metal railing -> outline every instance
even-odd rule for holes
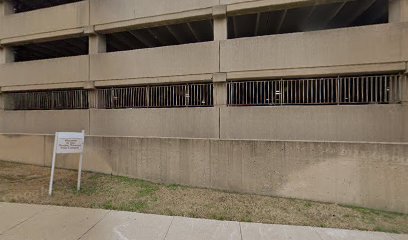
[[[147,87],[128,87],[126,88],[117,88],[101,89],[97,89],[96,104],[95,108],[102,109],[109,109],[132,108],[140,108],[147,107]]]
[[[228,82],[228,105],[233,106],[241,106],[260,105],[258,106],[270,105],[274,106],[279,105],[283,105],[344,104],[381,104],[398,103],[400,100],[399,86],[402,75],[395,74],[393,75],[383,75],[343,77],[300,79],[289,79],[273,80]]]
[[[4,94],[5,106],[5,110],[52,110],[75,109],[85,109],[89,108],[88,99],[88,90],[58,90],[56,91],[46,91],[24,92],[13,92]]]
[[[207,83],[199,84],[191,83],[189,84],[168,85],[160,86],[151,86],[129,87],[102,89],[98,89],[96,95],[95,104],[96,108],[103,109],[143,108],[162,108],[185,107],[208,107],[213,106],[213,83]]]

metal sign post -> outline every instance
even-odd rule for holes
[[[49,188],[49,196],[51,196],[53,188],[53,183],[55,168],[56,154],[80,154],[78,173],[77,191],[81,190],[80,189],[81,175],[82,170],[83,154],[84,141],[85,135],[84,129],[81,133],[69,132],[57,132],[55,135],[53,155],[52,159],[51,174]]]

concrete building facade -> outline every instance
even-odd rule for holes
[[[16,134],[38,134],[46,136],[57,131],[78,131],[85,129],[88,135],[124,141],[125,137],[173,139],[161,144],[167,149],[180,139],[204,139],[217,142],[203,147],[212,153],[211,146],[222,148],[223,140],[233,145],[243,143],[250,159],[257,159],[259,152],[246,145],[249,140],[254,145],[271,146],[280,154],[290,154],[270,141],[304,142],[306,152],[313,151],[311,142],[349,142],[340,150],[322,150],[324,154],[318,158],[338,163],[344,151],[362,151],[364,158],[369,158],[356,142],[369,142],[373,144],[395,144],[399,150],[383,152],[388,147],[374,147],[381,160],[389,157],[393,159],[385,178],[395,182],[391,189],[405,188],[407,184],[400,179],[407,171],[408,156],[404,155],[408,138],[408,0],[114,0],[37,0],[0,0],[0,128],[3,155],[8,160],[30,162],[31,156],[23,155],[21,160],[11,157],[5,149],[20,138],[5,137]],[[212,182],[206,170],[196,170],[208,177],[208,183],[202,184],[192,176],[185,179],[167,176],[162,178],[137,171],[113,170],[112,163],[108,168],[111,173],[137,177],[159,182],[172,182],[237,191],[289,197],[300,197],[322,201],[334,201],[397,211],[407,212],[408,193],[394,190],[392,200],[380,197],[390,189],[386,188],[340,198],[346,187],[339,183],[341,176],[316,191],[320,197],[313,197],[309,187],[319,182],[313,177],[307,188],[286,186],[285,191],[273,189],[278,182],[261,169],[268,169],[268,156],[261,155],[261,164],[251,170],[262,175],[260,182],[250,182],[250,176],[217,184]],[[295,145],[296,156],[272,158],[279,165],[288,160],[288,166],[281,166],[282,174],[294,164],[298,164],[302,157]],[[237,167],[232,160],[236,151],[229,149],[216,154],[226,169]],[[352,175],[360,180],[356,192],[378,181],[378,172],[372,171],[363,179]],[[344,172],[362,165],[361,159],[352,157],[353,164],[341,167]],[[124,164],[131,164],[134,152],[123,150]],[[322,192],[341,185],[338,198]],[[92,153],[97,153],[105,145],[92,139]],[[151,166],[160,169],[177,172],[167,164]],[[336,170],[320,165],[318,172]],[[315,163],[306,164],[310,176]],[[104,167],[111,155],[102,155]],[[193,161],[188,169],[203,166]],[[292,172],[293,183],[300,180]],[[102,168],[94,166],[87,169],[98,171]],[[40,138],[35,144],[44,144]],[[181,173],[188,168],[179,167]]]
[[[234,1],[159,1],[153,5],[150,1],[133,0],[45,1],[1,1],[0,31],[1,47],[0,84],[3,101],[0,122],[0,131],[4,133],[52,133],[58,130],[86,130],[89,134],[98,135],[241,139],[317,140],[344,141],[403,142],[408,140],[406,71],[408,58],[407,5],[406,0],[346,1],[274,1],[270,0]],[[38,91],[73,90],[86,90],[90,103],[79,107],[7,106],[7,102],[21,100],[21,95]],[[174,87],[149,97],[165,101],[182,96],[181,102],[166,104],[158,103],[152,108],[141,102],[115,106],[95,104],[101,89],[121,88],[135,94],[139,86],[146,88]],[[173,85],[190,84],[209,99],[203,106],[186,104],[190,95]],[[398,76],[398,84],[384,78],[375,85],[375,81],[361,76],[385,76]],[[111,95],[104,97],[128,99],[119,89],[116,96]],[[211,84],[208,91],[196,84]],[[32,96],[34,101],[48,101],[43,98]],[[202,102],[198,93],[190,96]],[[352,91],[348,97],[339,91]],[[147,94],[138,94],[138,98],[148,98]],[[346,77],[357,77],[355,83]],[[8,93],[22,93],[16,97]],[[374,97],[383,94],[383,99]],[[328,80],[335,77],[342,80]]]

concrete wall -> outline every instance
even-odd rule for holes
[[[4,161],[10,161],[43,166],[45,163],[45,135],[19,135],[13,134],[11,135],[0,135],[0,159]]]
[[[94,81],[99,80],[126,79],[165,76],[187,75],[211,73],[219,71],[219,50],[218,43],[214,42],[191,44],[182,45],[147,49],[91,55],[91,72],[90,79]]]
[[[89,1],[82,1],[75,3],[62,5],[54,7],[36,10],[22,13],[5,15],[0,18],[0,39],[19,37],[27,35],[37,34],[78,28],[82,28],[89,25]]]
[[[353,105],[349,106],[294,106],[272,107],[231,107],[221,108],[221,139],[263,139],[286,140],[307,140],[330,141],[357,141],[380,142],[408,142],[408,105]]]
[[[34,61],[0,64],[0,70],[1,76],[0,85],[1,87],[34,85],[47,84],[76,83],[83,83],[89,80],[89,60],[88,56],[77,56],[73,57],[69,57],[53,59]]]
[[[220,46],[221,72],[229,72],[297,68],[349,65],[375,63],[404,62],[408,60],[408,23],[402,23],[400,24],[388,24],[360,27],[341,29],[298,33],[222,41]]]
[[[93,109],[89,110],[45,111],[0,111],[0,133],[25,133],[48,134],[58,131],[77,131],[85,129],[87,133],[94,135],[113,136],[170,137],[190,138],[243,139],[325,141],[353,141],[376,142],[408,142],[408,105],[398,105],[366,105],[344,106],[294,106],[272,107],[232,107],[186,108],[130,109],[106,110]]]
[[[144,136],[167,137],[202,138],[219,138],[219,111],[215,108],[181,108],[173,109],[160,108],[156,109],[103,110],[91,110],[90,128],[92,135],[128,136]]]
[[[289,197],[344,204],[408,213],[408,159],[408,144],[352,143],[326,142],[294,142],[185,139],[104,137],[86,137],[84,167],[87,170],[137,178],[162,183],[172,183],[246,193],[250,193],[273,196]],[[18,162],[26,162],[49,166],[52,153],[53,136],[36,136],[0,135],[0,159]],[[57,159],[58,167],[77,168],[78,156],[66,156]]]
[[[53,134],[58,131],[78,131],[85,130],[89,132],[89,110],[62,110],[58,111],[0,111],[0,133],[32,133]]]

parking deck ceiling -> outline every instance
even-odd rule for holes
[[[228,22],[228,35],[230,39],[235,38],[257,36],[309,31],[338,28],[384,23],[388,22],[388,0],[358,0],[354,1],[348,1],[305,7],[257,13],[248,15],[230,16]]]
[[[198,21],[181,23],[150,28],[138,29],[134,29],[122,32],[107,34],[107,48],[108,52],[147,48],[166,46],[200,42],[211,41],[213,40],[213,32],[212,19]]]
[[[24,45],[14,47],[15,55],[15,61],[17,62],[35,60],[48,59],[53,58],[73,56],[84,55],[88,54],[88,37],[81,37],[79,38],[73,38],[61,40],[47,42],[26,44]]]
[[[69,3],[81,1],[82,0],[9,0],[13,2],[14,6],[15,12],[24,12],[42,8],[45,8],[55,6]]]

